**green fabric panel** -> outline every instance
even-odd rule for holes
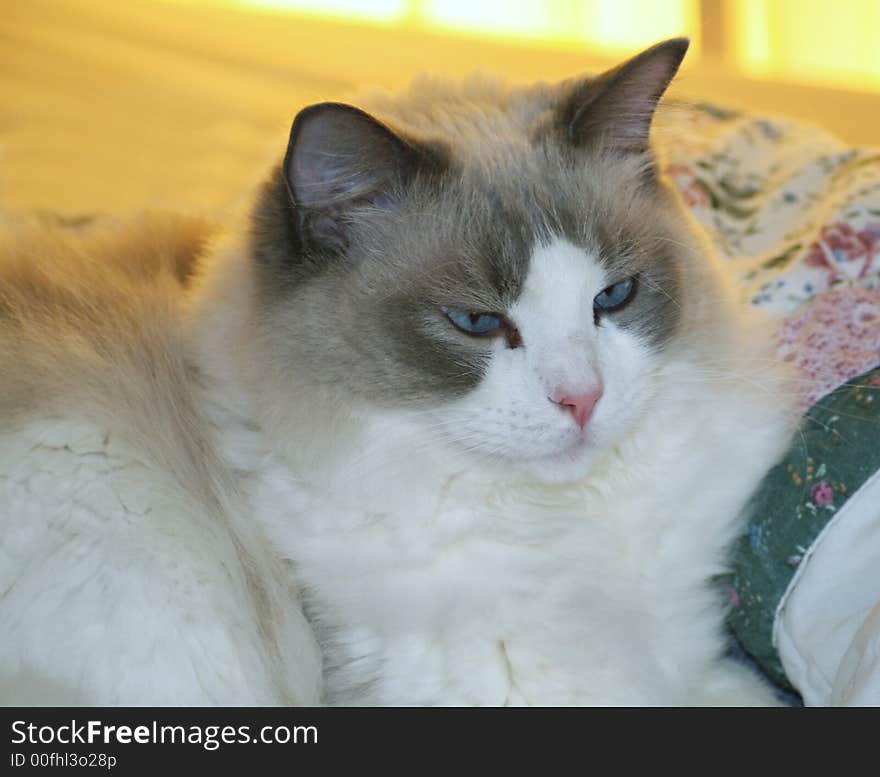
[[[747,530],[736,545],[734,574],[726,579],[731,607],[729,624],[745,649],[778,684],[790,688],[778,655],[772,643],[772,633],[776,609],[803,558],[824,527],[853,494],[880,468],[880,367],[855,378],[819,400],[806,414],[792,448],[783,461],[768,474],[751,505]]]

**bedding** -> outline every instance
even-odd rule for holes
[[[751,507],[746,533],[738,543],[734,573],[726,582],[731,627],[744,648],[777,685],[796,689],[806,704],[880,704],[880,183],[880,150],[848,148],[818,129],[794,121],[748,116],[706,105],[676,105],[658,134],[666,174],[714,241],[740,289],[741,304],[758,307],[775,320],[778,354],[795,366],[801,379],[803,419],[788,456],[767,476]]]

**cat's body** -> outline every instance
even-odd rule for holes
[[[6,318],[36,334],[3,342],[3,367],[19,362],[21,379],[9,381],[0,445],[4,567],[0,603],[0,689],[21,702],[37,680],[60,700],[102,703],[315,703],[444,704],[711,704],[768,702],[773,697],[751,674],[723,660],[723,604],[714,584],[750,493],[787,444],[793,415],[773,367],[770,341],[738,312],[703,242],[694,237],[673,197],[654,179],[645,145],[651,110],[685,50],[672,41],[595,82],[515,91],[477,84],[461,91],[425,87],[399,102],[378,98],[372,109],[396,131],[347,106],[318,105],[298,117],[287,158],[259,197],[249,240],[216,252],[194,283],[174,260],[132,283],[103,272],[41,318],[24,312],[41,284],[6,277]],[[324,656],[323,697],[311,637],[299,614],[298,588]],[[92,314],[101,301],[125,312],[108,322]],[[153,254],[174,254],[173,241],[151,243]],[[53,330],[64,335],[49,348],[44,337]],[[148,301],[119,307],[117,296]],[[90,300],[95,282],[108,291]]]
[[[235,474],[221,458],[208,420],[188,337],[185,285],[211,231],[205,224],[152,216],[129,228],[111,228],[83,238],[43,232],[6,241],[0,253],[0,632],[0,700],[7,704],[248,704],[313,703],[319,698],[319,659],[287,567],[268,548],[241,494]]]

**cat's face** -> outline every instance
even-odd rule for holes
[[[667,306],[668,299],[657,300],[647,273],[621,264],[611,266],[600,261],[596,251],[562,237],[534,247],[520,293],[504,314],[516,327],[521,345],[512,348],[506,338],[494,338],[483,376],[475,388],[457,400],[436,409],[445,431],[463,445],[521,464],[545,481],[563,481],[583,476],[595,454],[614,442],[638,419],[653,390],[651,378],[664,343],[674,335],[677,322],[676,310]],[[676,285],[669,268],[663,268],[664,286]],[[652,321],[649,334],[639,326],[646,319]]]
[[[559,481],[582,477],[596,453],[607,448],[640,418],[654,390],[652,377],[678,331],[682,235],[673,207],[653,175],[647,141],[651,112],[684,54],[685,43],[674,40],[654,48],[597,80],[509,93],[486,103],[441,91],[419,106],[404,102],[386,106],[388,125],[346,105],[322,104],[303,111],[295,122],[285,164],[255,213],[254,246],[276,358],[287,363],[300,388],[305,374],[312,387],[359,412],[396,410],[424,429],[424,434],[485,457],[522,466],[544,480]]]

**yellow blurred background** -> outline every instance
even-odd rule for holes
[[[407,30],[420,29],[522,41],[616,55],[647,45],[661,38],[685,34],[692,38],[691,58],[698,56],[702,47],[706,57],[724,61],[739,72],[762,77],[880,91],[880,2],[876,0],[848,0],[832,4],[824,0],[582,0],[166,0],[205,6],[222,5],[278,10],[329,18],[366,21]]]
[[[680,96],[816,122],[851,143],[880,145],[880,0],[619,0],[168,0],[0,0],[0,211],[42,211],[65,214],[116,213],[156,207],[215,213],[238,201],[271,160],[282,153],[287,129],[297,109],[312,101],[345,98],[365,86],[399,87],[422,71],[457,77],[478,69],[497,72],[515,81],[551,80],[601,70],[665,36],[688,34],[694,43],[673,91]]]

